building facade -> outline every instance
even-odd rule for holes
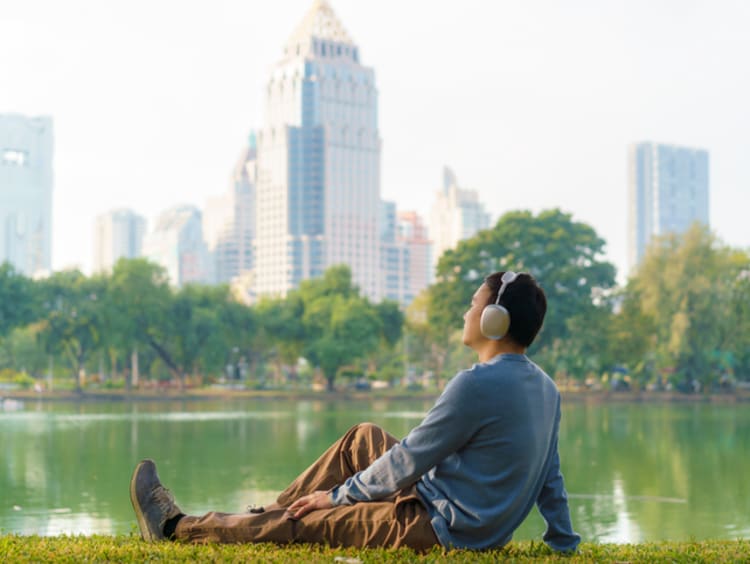
[[[141,256],[143,241],[146,231],[146,222],[145,218],[128,209],[120,209],[110,211],[100,215],[95,220],[93,272],[111,272],[114,265],[120,258],[135,258]]]
[[[257,161],[256,160],[256,135],[251,133],[248,145],[242,152],[233,171],[229,189],[225,194],[208,200],[203,216],[203,233],[209,255],[210,267],[210,279],[215,283],[224,283],[251,271],[253,267],[255,226],[255,198]]]
[[[320,276],[328,266],[344,263],[351,267],[353,280],[365,295],[376,300],[380,298],[378,217],[380,197],[380,142],[377,111],[378,97],[373,69],[361,64],[359,49],[350,38],[325,0],[317,0],[286,44],[282,59],[276,64],[267,83],[264,125],[258,135],[257,174],[255,282],[258,295],[284,295],[304,279]]]
[[[381,276],[381,297],[398,302],[403,308],[408,307],[417,295],[430,284],[431,244],[427,236],[427,229],[421,217],[414,211],[397,211],[395,202],[383,201],[381,205],[381,225],[380,230],[381,248],[380,252]]]
[[[51,271],[52,232],[53,150],[53,127],[51,117],[28,117],[16,114],[0,114],[0,263],[8,261],[20,272],[28,276],[38,275]]]
[[[628,262],[631,270],[641,261],[652,238],[669,233],[682,233],[695,221],[709,225],[709,158],[706,150],[646,142],[634,144],[629,147],[628,170]]]
[[[157,220],[153,230],[146,235],[143,246],[143,256],[149,260],[163,266],[167,272],[172,285],[181,286],[187,283],[206,283],[210,281],[210,268],[205,243],[203,239],[201,213],[198,209],[192,206],[177,206],[162,213]]]
[[[490,215],[480,201],[478,191],[459,188],[455,173],[450,168],[445,167],[443,173],[443,184],[442,189],[436,192],[435,200],[431,209],[429,228],[429,235],[433,245],[432,249],[433,263],[430,276],[434,276],[434,269],[440,257],[446,250],[454,249],[459,242],[472,236],[481,230],[489,228],[491,224]]]

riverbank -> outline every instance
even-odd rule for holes
[[[750,540],[725,541],[716,540],[696,542],[663,542],[628,545],[583,543],[576,555],[570,556],[554,553],[541,542],[513,542],[504,549],[482,552],[437,549],[421,556],[408,549],[333,549],[319,546],[295,545],[284,547],[269,544],[253,545],[186,545],[171,543],[148,544],[133,536],[53,537],[27,537],[8,535],[0,537],[0,552],[6,562],[195,562],[228,562],[251,561],[276,562],[340,562],[346,564],[373,562],[458,562],[487,563],[508,560],[516,562],[662,562],[747,562],[750,557]]]
[[[0,398],[21,401],[63,401],[68,402],[171,401],[244,400],[331,400],[336,401],[359,400],[418,400],[433,401],[440,393],[436,390],[419,390],[387,389],[363,391],[357,390],[316,391],[303,389],[293,390],[259,390],[216,388],[197,388],[182,390],[176,388],[131,390],[91,389],[79,393],[71,390],[38,391],[30,390],[2,390]],[[685,394],[677,392],[633,391],[619,391],[563,390],[561,392],[564,402],[605,403],[611,402],[634,403],[727,403],[750,402],[750,391],[743,390],[732,393],[712,394]]]

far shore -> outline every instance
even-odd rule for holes
[[[399,389],[389,389],[368,391],[340,389],[332,392],[305,389],[297,390],[266,390],[210,388],[195,388],[183,390],[169,389],[108,390],[90,389],[79,392],[70,390],[37,391],[31,390],[0,390],[0,399],[47,402],[129,402],[144,401],[165,402],[169,401],[302,400],[342,401],[351,400],[391,400],[395,401],[414,400],[434,401],[440,393],[435,390],[416,391]],[[726,403],[750,402],[750,391],[742,390],[731,393],[688,394],[672,391],[617,391],[571,390],[561,389],[563,401],[574,403]]]

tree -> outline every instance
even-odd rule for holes
[[[142,259],[117,261],[112,276],[113,300],[115,315],[120,320],[119,329],[125,341],[151,348],[182,388],[187,374],[201,372],[205,374],[222,370],[233,348],[244,346],[255,328],[254,318],[247,307],[236,302],[226,285],[210,286],[190,284],[176,291],[169,287],[166,271],[161,267]]]
[[[604,302],[598,302],[595,298],[614,287],[615,267],[602,259],[604,242],[589,225],[573,221],[571,215],[555,209],[541,212],[536,216],[527,211],[510,212],[501,217],[495,226],[459,243],[456,249],[447,251],[439,260],[437,270],[437,282],[429,290],[428,324],[435,337],[448,341],[450,333],[462,326],[462,316],[470,304],[472,295],[485,276],[497,271],[510,270],[528,272],[537,279],[547,295],[548,308],[544,326],[533,347],[538,351],[552,346],[555,341],[563,342],[570,337],[574,329],[603,317],[596,312],[609,306]]]
[[[390,300],[384,300],[375,305],[375,309],[382,325],[382,331],[383,345],[386,347],[393,347],[401,340],[405,318],[404,314],[401,310],[398,303]]]
[[[77,271],[65,271],[56,273],[41,283],[41,292],[44,306],[47,311],[44,328],[39,335],[47,351],[59,351],[67,362],[75,379],[77,392],[82,392],[82,378],[84,366],[92,351],[99,346],[102,336],[102,312],[101,301],[106,291],[106,280],[103,276],[86,277]]]
[[[641,317],[647,320],[644,328],[653,330],[654,340],[651,349],[656,368],[661,372],[669,375],[678,386],[690,390],[695,381],[706,387],[718,384],[721,375],[730,368],[724,359],[741,358],[750,340],[750,327],[746,321],[747,303],[749,296],[745,273],[750,267],[748,254],[731,249],[720,242],[706,227],[696,223],[684,234],[672,234],[656,239],[649,248],[640,266],[628,282],[626,302],[628,306],[637,309]]]
[[[383,331],[383,322],[380,316],[381,310],[359,295],[357,288],[352,284],[350,269],[346,266],[335,266],[328,269],[321,278],[303,281],[298,291],[290,293],[290,298],[294,299],[297,294],[303,305],[302,322],[305,328],[305,341],[304,356],[323,371],[329,391],[333,390],[337,372],[342,367],[364,357],[375,349],[385,337]],[[396,332],[389,328],[391,336]]]
[[[110,293],[108,307],[108,323],[113,334],[109,341],[119,347],[126,351],[137,351],[139,345],[143,348],[152,348],[158,355],[162,340],[168,338],[168,330],[163,326],[169,324],[168,314],[173,296],[165,269],[144,259],[120,259],[114,266],[110,282]]]
[[[44,321],[37,321],[11,331],[0,343],[0,367],[16,369],[27,372],[36,377],[40,376],[48,366],[48,357],[39,343],[40,335],[46,325]]]
[[[0,339],[16,328],[21,327],[32,321],[39,313],[35,311],[36,301],[35,290],[33,281],[18,273],[10,263],[0,263]]]
[[[621,288],[615,298],[620,304],[619,311],[611,316],[610,325],[606,328],[607,342],[610,358],[612,362],[627,368],[632,379],[640,386],[656,380],[660,387],[663,384],[657,376],[654,356],[649,351],[653,351],[655,328],[651,318],[643,314],[640,308],[639,300],[633,288],[629,287],[627,291]]]
[[[183,388],[187,374],[221,366],[226,357],[227,341],[229,326],[223,322],[227,319],[231,301],[231,296],[226,286],[206,286],[189,284],[178,291],[169,301],[166,308],[166,316],[148,330],[148,342]]]
[[[430,372],[435,379],[435,385],[439,387],[441,380],[450,376],[458,370],[460,366],[466,366],[463,362],[466,357],[464,353],[466,348],[463,344],[457,342],[460,332],[453,328],[434,324],[430,322],[428,312],[432,310],[431,300],[440,298],[429,288],[422,291],[413,301],[407,309],[405,334],[407,359],[410,365],[420,373]]]
[[[266,348],[271,349],[276,369],[276,375],[280,378],[283,364],[289,367],[291,379],[296,379],[296,365],[304,350],[306,335],[306,328],[303,322],[304,310],[304,304],[300,292],[292,292],[284,299],[265,299],[260,302],[255,309],[260,320],[260,324],[263,329],[263,337],[267,342]]]
[[[734,280],[730,281],[730,293],[727,306],[728,313],[726,327],[727,333],[724,339],[727,349],[732,355],[734,373],[738,379],[750,381],[750,266],[747,255],[744,255],[744,267],[741,267]],[[741,265],[743,261],[743,256],[738,256],[735,260]]]

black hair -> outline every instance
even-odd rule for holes
[[[507,309],[511,318],[508,334],[515,342],[526,348],[532,344],[542,326],[547,307],[547,303],[545,293],[534,278],[529,273],[519,273],[515,280],[506,286],[499,303]],[[502,283],[501,281],[504,271],[490,274],[484,281],[490,291],[490,296],[487,303],[492,304],[496,302],[498,292]]]

